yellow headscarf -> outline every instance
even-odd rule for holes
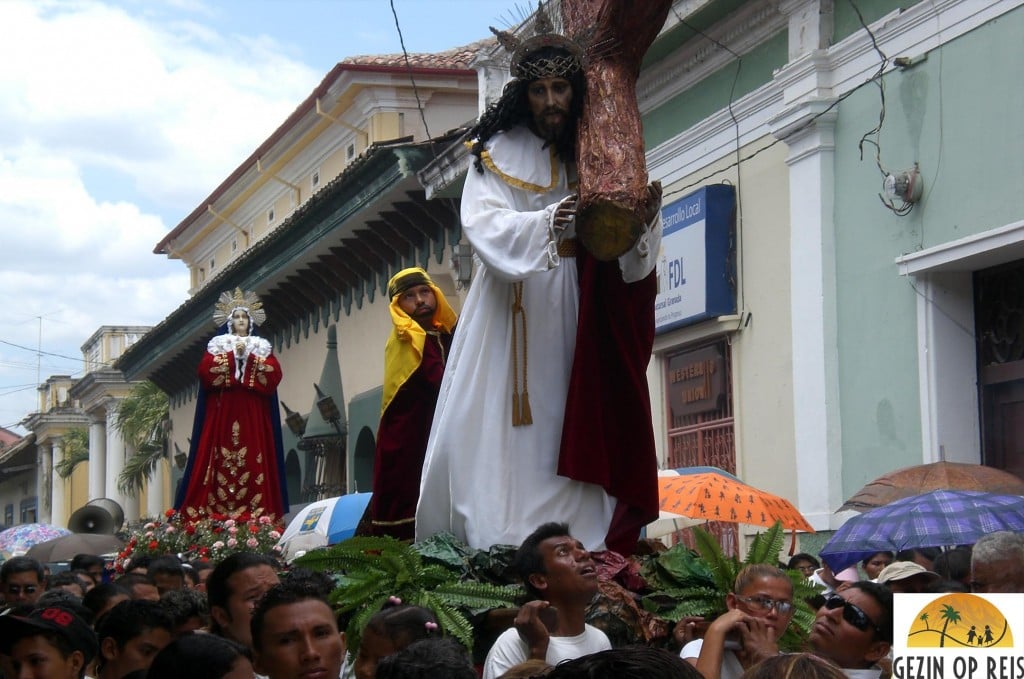
[[[450,334],[458,318],[443,294],[422,268],[414,267],[397,272],[389,281],[388,288],[391,299],[389,307],[393,323],[393,328],[385,346],[385,372],[383,386],[382,413],[385,411],[399,389],[420,366],[427,332],[398,305],[398,298],[410,285],[427,284],[434,293],[437,305],[432,321],[433,329]]]

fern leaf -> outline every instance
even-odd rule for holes
[[[425,606],[433,610],[443,630],[448,634],[454,637],[468,649],[472,650],[473,642],[473,629],[468,619],[462,613],[445,601],[443,597],[438,596],[433,592],[424,592],[423,601]]]
[[[440,585],[431,592],[452,605],[468,609],[473,615],[496,608],[509,607],[517,607],[517,598],[521,591],[519,587],[513,586],[507,586],[501,587],[484,583],[475,583],[464,582],[444,584]]]
[[[754,538],[743,565],[758,564],[764,564],[777,565],[779,553],[783,546],[785,534],[780,521],[776,521],[766,532],[760,533]]]

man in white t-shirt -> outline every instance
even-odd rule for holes
[[[548,523],[541,526],[525,539],[515,555],[513,567],[522,579],[524,587],[536,600],[529,602],[520,609],[511,628],[497,638],[484,663],[483,679],[497,679],[515,665],[531,659],[545,660],[549,665],[611,648],[610,642],[602,631],[585,623],[586,608],[598,590],[597,570],[590,554],[581,543],[570,535],[567,524]]]

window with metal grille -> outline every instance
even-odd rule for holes
[[[667,355],[665,361],[665,384],[668,444],[668,467],[715,466],[734,475],[736,470],[735,437],[732,403],[731,348],[727,340],[722,339],[689,347]],[[706,527],[718,538],[725,554],[737,554],[738,532],[736,523],[712,522]],[[673,534],[672,543],[682,541],[693,547],[689,529]]]

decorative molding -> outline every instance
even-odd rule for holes
[[[677,51],[661,62],[641,74],[637,84],[637,97],[641,112],[649,112],[697,84],[719,69],[735,60],[735,54],[744,55],[786,28],[788,18],[778,11],[776,3],[765,0],[745,3],[744,7],[707,32],[715,41],[724,45],[728,50],[702,36],[694,37],[693,44]]]
[[[921,274],[944,271],[971,271],[996,265],[1024,257],[1024,219],[983,232],[945,243],[913,253],[903,255],[895,259],[900,275],[916,276]]]

